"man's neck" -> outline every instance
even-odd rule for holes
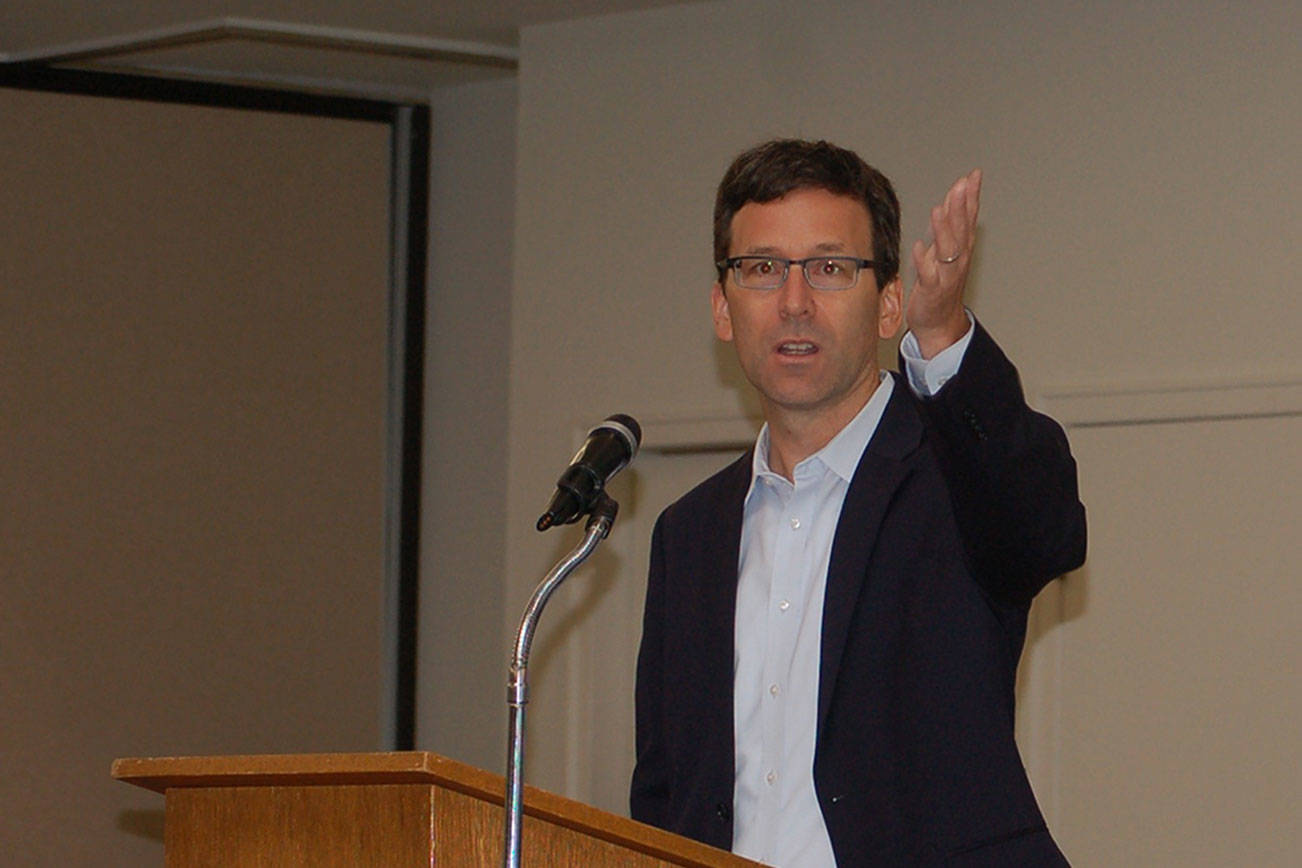
[[[856,390],[844,400],[832,406],[804,409],[766,405],[763,409],[769,433],[769,446],[767,458],[770,470],[794,482],[794,470],[795,466],[824,447],[853,420],[869,401],[881,382],[881,371],[874,366],[870,377],[864,381],[865,386]]]

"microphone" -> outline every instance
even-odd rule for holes
[[[536,525],[538,531],[543,531],[555,525],[572,523],[592,510],[610,479],[633,459],[640,445],[641,429],[635,419],[623,414],[617,414],[609,417],[590,431],[585,442],[557,482],[557,490]]]

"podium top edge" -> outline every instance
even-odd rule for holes
[[[488,796],[503,789],[502,776],[429,752],[410,751],[404,752],[245,755],[124,758],[113,761],[111,774],[116,779],[162,793],[170,788],[236,786],[428,783]]]

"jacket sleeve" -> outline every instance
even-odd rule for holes
[[[657,521],[653,532],[642,635],[637,661],[635,698],[636,762],[632,777],[630,797],[630,812],[633,819],[663,828],[667,826],[670,775],[664,746],[666,736],[663,703],[663,620],[664,564],[662,515]]]
[[[1054,420],[1027,407],[1017,371],[979,322],[959,370],[933,398],[918,398],[919,409],[927,422],[932,444],[951,492],[954,510],[970,567],[979,582],[991,596],[1003,603],[1026,604],[1052,579],[1084,563],[1086,543],[1085,512],[1078,495],[1076,467],[1063,430]]]

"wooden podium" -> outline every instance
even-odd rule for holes
[[[445,866],[488,868],[502,864],[504,777],[426,752],[237,756],[118,759],[112,767],[114,778],[165,794],[165,864],[170,868],[197,866]],[[533,868],[572,866],[754,866],[758,863],[532,787],[525,787],[522,863]]]

